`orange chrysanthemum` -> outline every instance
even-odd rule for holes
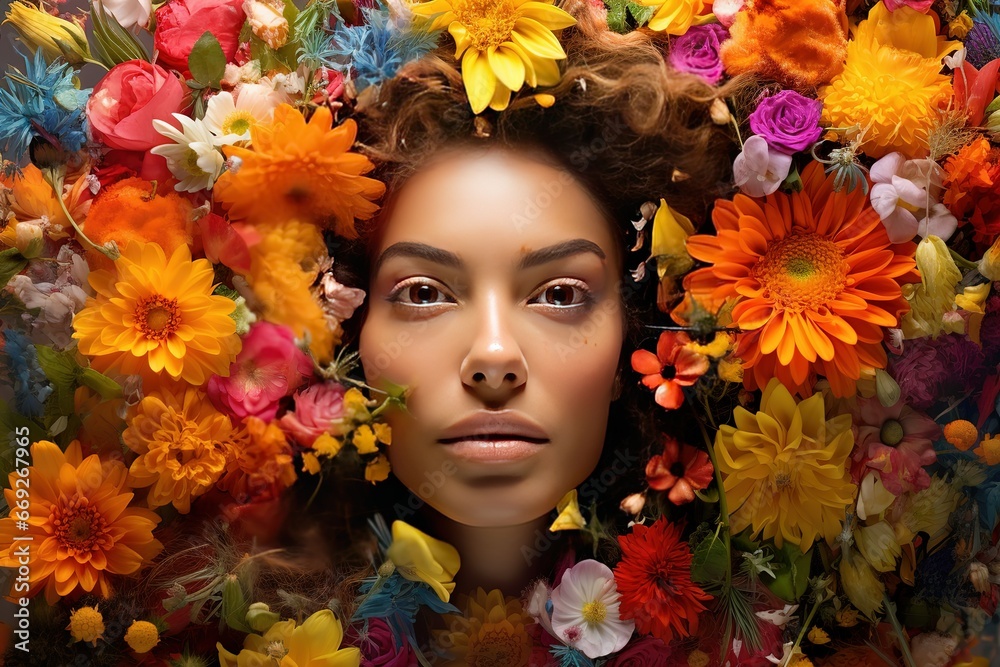
[[[0,520],[0,566],[16,568],[25,564],[21,559],[27,544],[29,589],[28,596],[33,596],[44,589],[47,602],[52,606],[59,598],[75,592],[90,592],[106,598],[113,594],[111,576],[135,574],[161,551],[163,545],[152,536],[160,517],[148,509],[129,507],[133,494],[126,485],[126,469],[119,461],[101,461],[97,454],[83,458],[79,441],[72,442],[65,452],[52,442],[40,441],[31,446],[32,465],[26,469],[26,478],[12,472],[9,476],[10,488],[4,491],[7,504],[12,508],[11,515]],[[19,490],[27,490],[28,509],[21,510]]]
[[[233,456],[228,465],[225,475],[218,484],[219,489],[229,492],[239,503],[268,501],[295,482],[296,472],[293,465],[292,450],[283,432],[276,421],[267,423],[256,417],[247,417],[244,429],[234,436],[233,447]]]
[[[79,339],[80,352],[90,357],[92,366],[99,371],[142,375],[148,386],[159,381],[161,377],[177,379],[196,385],[203,385],[212,373],[228,375],[230,365],[242,347],[231,314],[236,306],[231,299],[213,294],[214,272],[211,263],[204,259],[192,260],[188,246],[181,245],[167,258],[159,245],[131,242],[115,262],[115,271],[101,270],[91,272],[88,280],[97,293],[73,319],[73,337]]]
[[[115,183],[102,190],[93,202],[83,229],[91,241],[99,245],[114,240],[122,250],[132,241],[156,243],[169,255],[182,245],[189,245],[192,240],[192,203],[172,190],[157,189],[156,185],[140,178],[133,177]],[[88,250],[88,261],[92,268],[111,268],[111,261],[95,250]]]
[[[56,240],[65,238],[72,232],[71,225],[58,201],[52,188],[45,180],[40,169],[29,162],[18,175],[0,179],[0,185],[10,189],[11,194],[10,209],[16,222],[42,223],[46,234],[51,238]],[[63,202],[78,223],[85,218],[91,205],[90,194],[87,188],[86,172],[64,187]],[[15,226],[8,221],[4,233],[0,233],[0,243],[10,246],[14,245],[10,234]]]
[[[163,388],[148,395],[133,409],[129,425],[122,435],[123,442],[138,455],[129,468],[129,483],[136,487],[151,487],[146,501],[153,508],[171,504],[181,513],[189,513],[192,499],[209,491],[222,476],[233,457],[233,427],[229,417],[217,411],[201,389],[188,386]]]
[[[715,311],[727,300],[733,300],[732,322],[741,329],[735,354],[744,360],[744,384],[750,389],[762,388],[774,376],[795,393],[809,395],[817,373],[826,376],[836,396],[852,395],[863,368],[885,368],[887,357],[882,345],[883,328],[898,326],[900,316],[909,309],[900,285],[920,281],[915,267],[913,242],[891,244],[883,225],[860,187],[850,192],[833,190],[833,176],[824,177],[821,164],[812,162],[802,171],[803,191],[789,195],[779,192],[761,200],[739,195],[732,201],[717,201],[712,217],[718,236],[696,235],[687,240],[691,256],[714,265],[691,272],[683,282],[693,298]]]
[[[479,587],[472,595],[464,596],[464,616],[451,616],[450,630],[437,632],[437,638],[440,645],[449,647],[449,655],[445,665],[451,667],[474,665],[527,665],[531,654],[532,642],[526,628],[532,621],[517,597],[505,596],[498,588],[488,592]]]
[[[354,219],[369,219],[379,208],[373,201],[385,192],[383,182],[363,176],[375,167],[367,157],[350,151],[357,133],[356,123],[351,118],[334,128],[331,111],[324,107],[317,108],[308,123],[299,111],[286,103],[276,108],[272,123],[255,125],[251,130],[253,148],[227,146],[223,149],[227,157],[241,159],[240,168],[227,170],[216,182],[214,193],[233,219],[277,220],[295,218],[324,222],[333,217],[335,231],[346,238],[357,238]]]
[[[947,189],[943,197],[944,204],[963,223],[967,222],[972,224],[977,242],[984,245],[992,243],[1000,232],[1000,149],[992,147],[988,139],[980,138],[965,146],[947,160],[944,165],[946,176],[944,184]]]
[[[842,70],[846,49],[847,25],[842,1],[826,0],[807,2],[796,0],[758,0],[749,4],[737,14],[728,39],[721,45],[720,56],[729,74],[752,73],[776,80],[786,87],[797,88],[808,88],[827,83]]]

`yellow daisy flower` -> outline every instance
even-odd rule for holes
[[[455,59],[461,58],[461,69],[466,91],[473,111],[478,114],[488,107],[498,111],[506,109],[512,93],[520,89],[526,81],[530,87],[555,85],[561,80],[557,61],[567,57],[553,31],[572,26],[577,22],[568,12],[554,6],[551,0],[431,0],[411,5],[412,12],[416,15],[433,19],[428,26],[429,30],[447,28],[456,43]]]
[[[74,338],[79,339],[79,351],[90,358],[93,368],[104,373],[139,374],[149,384],[165,377],[195,385],[203,385],[213,373],[226,376],[242,345],[236,331],[236,323],[230,316],[237,305],[229,298],[214,295],[214,269],[207,259],[192,260],[189,247],[181,244],[168,259],[158,244],[133,242],[128,244],[115,264],[114,270],[91,271],[88,280],[98,295],[89,299],[73,320]]]
[[[243,648],[238,654],[230,653],[221,643],[217,643],[221,667],[244,667],[270,665],[285,667],[303,667],[313,665],[317,667],[356,667],[360,664],[361,654],[358,648],[341,646],[343,638],[343,626],[330,609],[324,609],[313,614],[298,626],[293,619],[274,623],[263,635],[252,634],[245,636]]]

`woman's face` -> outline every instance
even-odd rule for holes
[[[532,521],[550,512],[565,493],[583,482],[595,468],[604,442],[613,385],[622,346],[621,260],[608,223],[588,194],[568,173],[523,154],[494,149],[487,151],[452,151],[407,180],[388,216],[371,277],[368,313],[360,335],[360,354],[368,384],[378,387],[386,381],[410,387],[406,412],[393,408],[385,413],[394,439],[387,452],[395,475],[421,499],[452,520],[474,526],[508,526]]]

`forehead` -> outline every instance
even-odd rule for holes
[[[567,171],[531,155],[501,150],[474,151],[470,149],[454,151],[433,161],[407,181],[397,194],[382,231],[378,252],[399,241],[413,241],[450,249],[464,255],[497,257],[521,254],[568,239],[584,238],[599,245],[610,259],[617,255],[616,242],[610,222],[587,190]]]

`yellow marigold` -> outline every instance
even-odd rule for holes
[[[105,628],[103,616],[97,607],[84,606],[74,610],[70,614],[69,626],[65,629],[69,630],[74,641],[80,641],[91,643],[96,646],[98,639],[102,639]]]
[[[181,513],[189,513],[192,499],[210,490],[226,470],[233,454],[230,439],[233,429],[229,417],[217,411],[202,390],[192,386],[160,388],[147,395],[131,412],[129,425],[122,436],[125,445],[138,455],[129,469],[129,483],[136,487],[151,486],[146,501],[153,508],[171,504]]]
[[[946,441],[962,451],[966,451],[976,444],[979,434],[978,430],[974,424],[967,420],[953,420],[944,427],[943,432]]]
[[[359,667],[361,656],[359,648],[341,648],[343,633],[342,624],[328,608],[310,615],[300,626],[293,620],[275,622],[263,635],[251,634],[244,638],[244,647],[238,655],[227,651],[221,643],[217,643],[221,667],[245,667],[271,665],[282,667]]]
[[[130,242],[116,262],[114,271],[102,270],[90,272],[89,281],[97,293],[73,319],[73,337],[79,339],[79,352],[91,358],[91,366],[104,373],[140,374],[149,386],[164,378],[180,379],[195,385],[203,385],[213,373],[226,376],[241,347],[234,320],[230,316],[237,305],[229,298],[213,295],[214,269],[205,258],[192,261],[189,246],[181,245],[168,258],[157,244]]]
[[[253,499],[270,498],[293,484],[296,478],[291,447],[276,420],[268,423],[252,415],[246,419],[244,427],[233,441],[233,456],[228,465],[225,475],[217,486],[221,489],[228,492],[242,504]]]
[[[851,479],[848,462],[854,443],[851,418],[848,413],[826,420],[823,396],[818,393],[798,403],[776,377],[770,381],[764,391],[759,412],[754,414],[741,407],[734,410],[735,426],[723,425],[718,432],[714,447],[730,508],[732,530],[737,533],[750,526],[753,530],[751,539],[773,539],[778,549],[787,541],[807,551],[820,536],[832,545],[857,490]]]
[[[366,156],[350,152],[357,133],[356,121],[349,119],[334,128],[332,113],[325,107],[317,108],[308,123],[299,111],[290,105],[282,104],[275,109],[272,123],[257,124],[251,129],[252,149],[235,146],[223,146],[225,156],[241,160],[239,168],[225,171],[215,184],[214,194],[234,219],[282,220],[296,217],[324,223],[333,218],[335,232],[347,238],[356,238],[355,219],[369,219],[379,208],[372,200],[381,196],[386,188],[382,182],[363,176],[375,167]]]
[[[107,598],[113,593],[111,577],[136,573],[160,552],[163,545],[152,536],[160,517],[148,509],[128,506],[134,495],[126,485],[127,475],[124,464],[114,460],[102,462],[96,454],[83,458],[80,443],[74,440],[64,452],[52,442],[40,441],[31,446],[31,464],[24,475],[9,474],[10,487],[3,492],[12,514],[0,520],[0,566],[16,568],[23,564],[22,545],[29,544],[29,597],[44,589],[46,600],[50,605],[78,590]],[[29,506],[22,510],[25,489]]]
[[[261,240],[250,247],[251,265],[247,280],[259,302],[259,309],[264,319],[287,326],[293,331],[296,337],[303,338],[308,334],[312,353],[321,362],[329,361],[341,334],[339,322],[329,319],[312,290],[312,286],[320,270],[319,265],[327,256],[321,232],[314,224],[295,219],[256,227]]]
[[[962,45],[937,35],[934,19],[909,7],[902,7],[891,12],[880,2],[870,10],[867,20],[860,23],[847,47],[847,58],[843,72],[818,92],[823,105],[823,122],[838,127],[858,126],[863,134],[862,150],[871,157],[880,157],[897,150],[910,158],[925,157],[929,151],[928,138],[938,118],[938,111],[947,108],[954,92],[949,77],[941,73],[941,59]]]
[[[14,215],[14,221],[7,221],[7,226],[0,235],[0,242],[13,247],[11,234],[14,228],[13,222],[41,225],[45,233],[54,240],[65,238],[71,233],[71,225],[58,201],[52,188],[44,179],[40,170],[34,164],[30,163],[22,169],[22,174],[0,179],[0,185],[10,189],[10,210]],[[87,188],[87,174],[83,173],[73,181],[64,186],[63,201],[75,220],[80,223],[85,219],[91,206],[91,202]]]
[[[136,620],[129,627],[124,636],[124,639],[131,649],[138,654],[143,654],[148,652],[154,648],[159,641],[159,633],[156,626],[152,622],[141,620]]]
[[[560,73],[557,61],[567,56],[553,31],[569,27],[577,23],[572,15],[554,5],[553,0],[431,0],[409,5],[416,16],[434,18],[426,24],[429,31],[446,27],[456,43],[455,59],[461,58],[461,72],[466,92],[473,112],[478,114],[488,107],[498,111],[506,109],[512,93],[517,91],[527,82],[529,86],[552,86],[560,81]]]
[[[478,588],[472,596],[464,596],[463,616],[452,615],[448,617],[452,622],[450,630],[438,633],[438,642],[450,648],[449,661],[444,664],[455,667],[466,665],[527,665],[531,656],[532,644],[525,626],[533,622],[517,598],[504,595],[500,590],[494,589],[487,593],[483,588]]]

